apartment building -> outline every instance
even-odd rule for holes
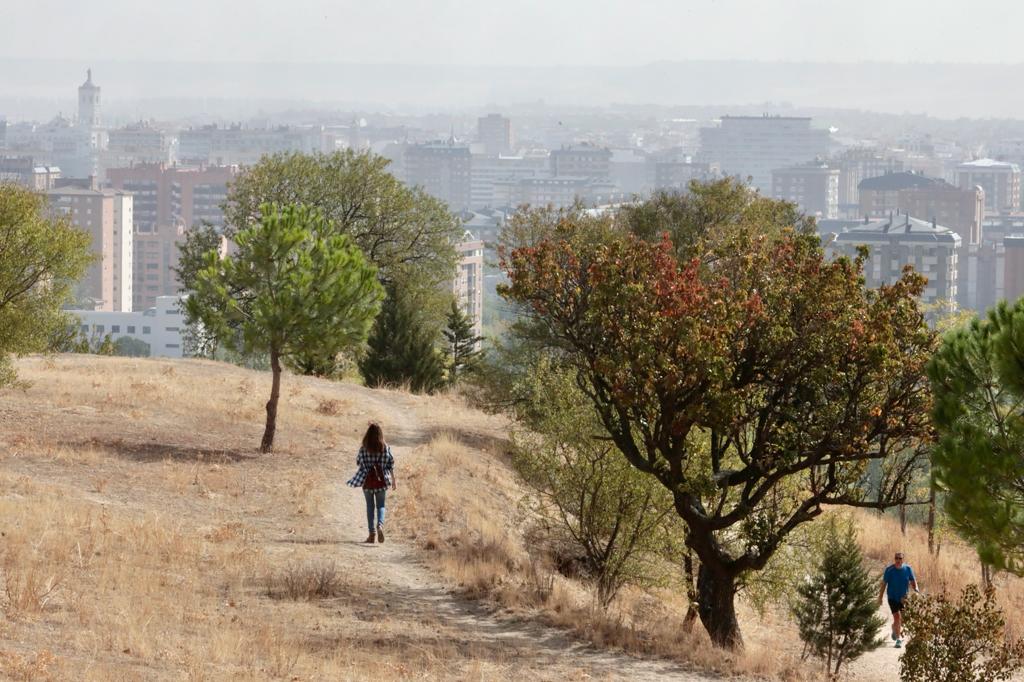
[[[45,191],[54,188],[57,180],[61,179],[61,171],[59,167],[53,166],[37,165],[31,156],[13,156],[11,157],[0,157],[0,182],[10,182],[37,191]]]
[[[700,161],[717,164],[723,174],[746,180],[749,176],[751,185],[767,196],[772,190],[772,170],[800,165],[828,156],[830,140],[829,130],[812,128],[810,117],[763,116],[722,116],[719,126],[700,128]]]
[[[484,147],[484,155],[489,156],[507,155],[511,153],[513,144],[511,120],[499,114],[490,114],[478,119],[478,128],[477,139]]]
[[[772,198],[783,199],[797,204],[805,214],[827,219],[834,219],[838,217],[839,201],[839,181],[840,171],[825,164],[806,165],[772,170]]]
[[[404,181],[411,186],[421,187],[425,192],[446,203],[452,211],[468,210],[472,203],[472,154],[469,146],[450,140],[407,145],[404,150],[402,167]]]
[[[962,188],[950,184],[939,178],[931,177],[914,172],[898,172],[865,179],[859,184],[860,202],[860,215],[875,218],[885,217],[894,212],[935,220],[939,224],[951,228],[961,236],[964,245],[981,243],[981,232],[984,215],[985,192],[977,186]]]
[[[456,275],[453,282],[453,292],[459,305],[463,311],[473,322],[473,333],[478,336],[482,335],[483,313],[483,290],[484,280],[483,271],[484,261],[483,256],[484,242],[467,231],[464,235],[463,240],[455,246],[460,259],[457,268]]]
[[[611,150],[586,143],[565,145],[558,149],[552,150],[550,154],[551,175],[555,177],[580,178],[601,182],[609,181],[611,174],[611,164],[613,155]]]
[[[886,218],[872,220],[866,217],[863,222],[848,225],[827,239],[826,253],[831,256],[842,254],[853,258],[857,256],[859,247],[863,245],[869,247],[869,255],[864,267],[865,283],[871,287],[892,283],[900,277],[905,266],[909,265],[929,279],[921,300],[926,303],[941,301],[958,301],[958,259],[962,239],[955,231],[932,222],[901,214]]]
[[[64,187],[48,190],[46,195],[52,210],[67,215],[74,226],[90,234],[92,241],[91,248],[98,258],[89,268],[81,284],[81,293],[94,301],[95,310],[126,312],[132,311],[133,255],[133,221],[132,198],[130,194],[114,190],[99,190],[74,187]]]
[[[222,204],[227,199],[228,186],[238,172],[238,166],[216,166],[180,167],[157,163],[144,163],[124,168],[110,169],[107,174],[109,184],[112,188],[130,193],[136,198],[135,217],[137,230],[151,232],[162,226],[183,224],[186,229],[204,221],[219,227],[224,223]]]
[[[1021,211],[1021,172],[1018,164],[988,159],[981,159],[960,164],[955,169],[956,186],[967,189],[979,186],[985,191],[985,210],[987,215],[999,215],[1015,213]]]

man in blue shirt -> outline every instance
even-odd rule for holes
[[[880,607],[884,594],[887,598],[893,616],[892,639],[895,640],[895,648],[902,647],[902,621],[901,612],[911,587],[915,593],[919,592],[915,576],[910,566],[904,563],[904,555],[900,552],[896,552],[894,559],[894,563],[885,568],[881,589],[878,598],[878,603]]]

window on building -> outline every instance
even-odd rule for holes
[[[120,333],[120,325],[112,325],[111,329],[111,333]]]
[[[142,333],[145,334],[150,334],[151,332],[151,327],[147,326],[143,326],[142,329]]]
[[[179,327],[167,327],[166,330],[167,332],[171,332],[175,333],[179,332]]]
[[[178,344],[166,344],[165,348],[172,349],[177,349],[181,346]]]

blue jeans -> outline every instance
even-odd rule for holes
[[[366,509],[369,532],[374,533],[377,528],[383,528],[384,524],[386,511],[385,506],[386,488],[376,489],[368,489],[364,488],[363,490],[366,501]],[[376,525],[374,521],[375,508],[376,510]]]

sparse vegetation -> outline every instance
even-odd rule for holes
[[[900,679],[904,682],[994,682],[1008,679],[1024,665],[1024,640],[1006,641],[1004,631],[1004,618],[996,603],[994,589],[990,584],[982,594],[975,585],[967,585],[956,602],[943,594],[912,599],[905,610],[904,627],[910,637],[900,665]]]

